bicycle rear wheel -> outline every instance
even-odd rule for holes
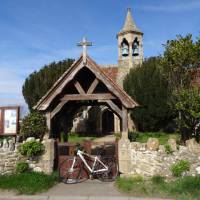
[[[105,182],[109,182],[114,181],[117,177],[119,173],[118,169],[118,165],[116,159],[114,159],[110,157],[106,157],[102,159],[102,162],[108,167],[108,171],[97,174],[97,178],[101,181]]]
[[[74,157],[74,156],[67,159],[62,162],[59,168],[59,174],[60,180],[64,183],[69,184],[73,184],[78,183],[82,181],[81,177],[82,173],[82,166],[80,162],[77,158],[77,157]],[[74,163],[73,169],[72,167],[73,161]]]

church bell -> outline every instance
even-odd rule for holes
[[[136,41],[133,45],[133,56],[138,56],[139,54],[139,46],[137,42]]]
[[[129,52],[128,45],[124,44],[122,47],[122,56],[128,56]]]

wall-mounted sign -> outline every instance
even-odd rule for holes
[[[0,135],[13,135],[17,134],[19,126],[19,107],[0,107]]]

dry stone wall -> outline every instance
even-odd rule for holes
[[[44,144],[45,150],[43,154],[43,155],[36,157],[35,158],[30,160],[25,157],[21,156],[18,152],[18,148],[20,145],[20,143],[14,141],[16,140],[12,139],[8,141],[5,139],[1,142],[0,143],[0,175],[15,173],[16,165],[19,162],[24,161],[28,163],[29,165],[30,170],[38,172],[43,172],[49,174],[53,171],[54,159],[55,158],[54,151],[54,141],[53,139],[49,139],[45,136],[42,142]],[[28,138],[28,140],[34,140],[34,138]]]
[[[172,139],[168,140],[168,144],[173,152],[171,153],[167,153],[163,145],[159,145],[159,141],[155,138],[150,138],[147,143],[131,142],[127,139],[122,138],[119,142],[119,166],[120,170],[124,175],[128,176],[137,175],[148,176],[159,175],[171,178],[172,174],[170,169],[173,163],[174,164],[182,160],[187,160],[191,163],[190,170],[183,175],[190,175],[194,176],[200,173],[200,144],[196,143],[194,139],[189,140],[186,142],[186,146],[180,146],[176,145],[176,141]]]

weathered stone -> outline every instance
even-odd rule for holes
[[[159,146],[159,140],[156,138],[149,138],[147,142],[147,149],[150,150],[155,150],[153,151],[158,150]]]
[[[193,137],[192,139],[186,141],[186,145],[188,148],[190,152],[195,153],[200,153],[200,146]]]
[[[200,174],[200,166],[199,166],[197,167],[196,168],[197,174]]]
[[[36,167],[32,170],[35,172],[42,172],[43,171],[40,167]]]
[[[26,140],[26,142],[33,141],[36,139],[33,137],[28,137]]]
[[[163,153],[165,152],[165,148],[164,145],[159,145],[159,150],[162,154]]]
[[[168,141],[169,146],[171,147],[172,151],[176,151],[177,149],[177,147],[176,140],[172,138],[171,137]]]

